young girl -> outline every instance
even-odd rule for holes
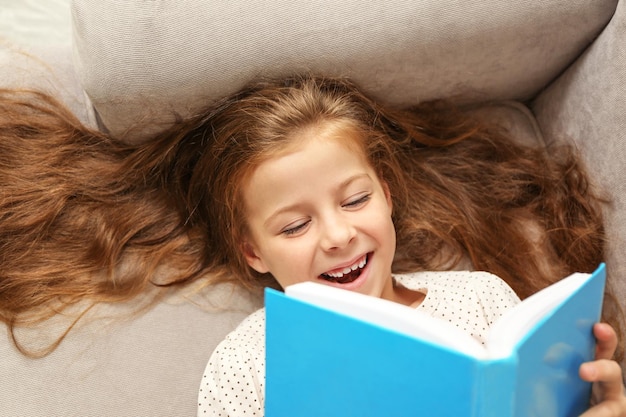
[[[381,107],[345,80],[297,77],[275,82],[260,82],[210,107],[205,113],[181,122],[142,145],[130,146],[84,127],[48,96],[2,91],[0,101],[0,247],[0,318],[12,328],[42,320],[80,302],[112,302],[129,300],[152,289],[182,285],[202,277],[209,282],[231,280],[248,287],[281,286],[300,280],[314,280],[394,300],[443,316],[449,308],[454,320],[480,309],[479,320],[461,324],[479,338],[500,312],[518,300],[506,284],[489,274],[460,272],[404,274],[417,271],[482,270],[498,275],[522,298],[574,271],[592,271],[603,258],[603,230],[596,200],[571,154],[561,151],[554,160],[542,151],[516,146],[499,132],[443,107],[426,106],[406,112]],[[244,409],[262,413],[263,377],[263,317],[260,311],[247,320],[214,354],[202,388],[200,403],[213,413],[237,415]],[[619,339],[610,327],[599,324],[594,331],[599,343],[598,360],[581,367],[581,377],[601,383],[601,403],[589,411],[599,416],[606,407],[626,416],[619,365],[611,360]],[[254,398],[227,407],[229,387],[216,380],[252,381]],[[252,358],[239,365],[241,372],[218,368],[229,361],[229,348],[235,356]],[[619,329],[609,295],[604,318]],[[236,338],[242,334],[250,336],[248,345],[240,345]]]
[[[571,154],[556,162],[541,152],[516,146],[498,134],[455,114],[443,119],[432,118],[430,111],[395,113],[380,107],[347,82],[329,79],[295,78],[276,83],[261,83],[225,101],[211,117],[212,151],[202,153],[196,166],[216,168],[194,174],[207,189],[202,200],[192,203],[199,219],[220,219],[213,236],[226,242],[224,254],[239,275],[247,277],[250,283],[275,279],[280,288],[301,281],[314,281],[410,305],[458,325],[482,341],[489,326],[519,299],[506,283],[490,273],[461,271],[391,274],[395,271],[449,270],[464,264],[499,273],[524,297],[574,270],[591,270],[601,261],[602,231],[593,198]],[[198,415],[263,415],[264,391],[264,310],[252,314],[220,344],[209,360],[200,388]],[[622,415],[626,415],[626,402],[622,395],[619,369],[600,371],[600,361],[580,368],[583,379],[607,381],[604,404],[589,411],[589,415],[602,415],[602,408],[614,407]],[[607,325],[597,325],[595,332],[599,342],[598,358],[610,358],[615,348],[615,335]],[[568,230],[555,236],[554,229]],[[568,226],[577,219],[577,227]]]

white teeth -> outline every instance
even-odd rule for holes
[[[346,274],[350,273],[350,272],[360,268],[362,268],[366,265],[367,261],[367,257],[365,255],[360,261],[356,263],[349,267],[344,268],[341,272],[327,273],[324,274],[334,278],[341,278]]]

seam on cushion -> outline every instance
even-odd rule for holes
[[[522,103],[518,101],[512,100],[507,100],[500,103],[499,104],[505,107],[507,107],[520,112],[527,120],[532,129],[533,134],[538,143],[540,143],[544,146],[547,146],[547,143],[537,120],[531,110],[527,106]]]

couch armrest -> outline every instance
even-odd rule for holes
[[[97,127],[94,110],[89,99],[82,89],[72,63],[72,50],[70,45],[57,44],[53,45],[22,45],[5,41],[0,44],[0,68],[2,68],[2,77],[0,81],[0,87],[5,88],[30,89],[42,91],[52,95],[66,105],[81,122],[90,127]]]
[[[610,194],[612,203],[606,211],[606,226],[609,239],[607,257],[607,262],[619,300],[626,300],[626,259],[623,249],[626,245],[626,154],[626,41],[626,1],[621,0],[612,19],[606,28],[579,59],[545,91],[537,97],[532,106],[547,142],[565,140],[572,140],[579,149],[592,177],[601,188]]]

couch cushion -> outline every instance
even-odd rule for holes
[[[186,115],[215,98],[232,92],[249,79],[260,75],[276,76],[295,71],[309,71],[350,76],[374,95],[399,105],[411,104],[422,100],[459,94],[473,101],[497,99],[525,99],[532,96],[566,67],[597,35],[613,14],[617,0],[536,0],[517,2],[494,0],[454,2],[422,1],[371,2],[319,0],[304,2],[281,0],[266,2],[187,0],[140,1],[136,0],[73,0],[73,9],[76,64],[84,87],[96,108],[102,124],[117,136],[138,123],[170,121],[174,111]],[[131,137],[140,138],[144,132],[136,131]]]
[[[52,354],[40,359],[29,359],[15,349],[6,333],[6,325],[0,327],[0,415],[29,417],[50,416],[100,416],[123,417],[150,416],[154,417],[191,416],[196,414],[198,388],[209,356],[219,341],[249,313],[260,306],[260,299],[251,297],[241,290],[225,285],[217,288],[212,287],[194,294],[177,294],[141,314],[131,315],[140,300],[133,300],[130,304],[100,305],[91,310]],[[57,337],[69,323],[68,318],[58,315],[50,321],[33,329],[21,329],[18,333],[20,339],[29,349],[41,346]]]

